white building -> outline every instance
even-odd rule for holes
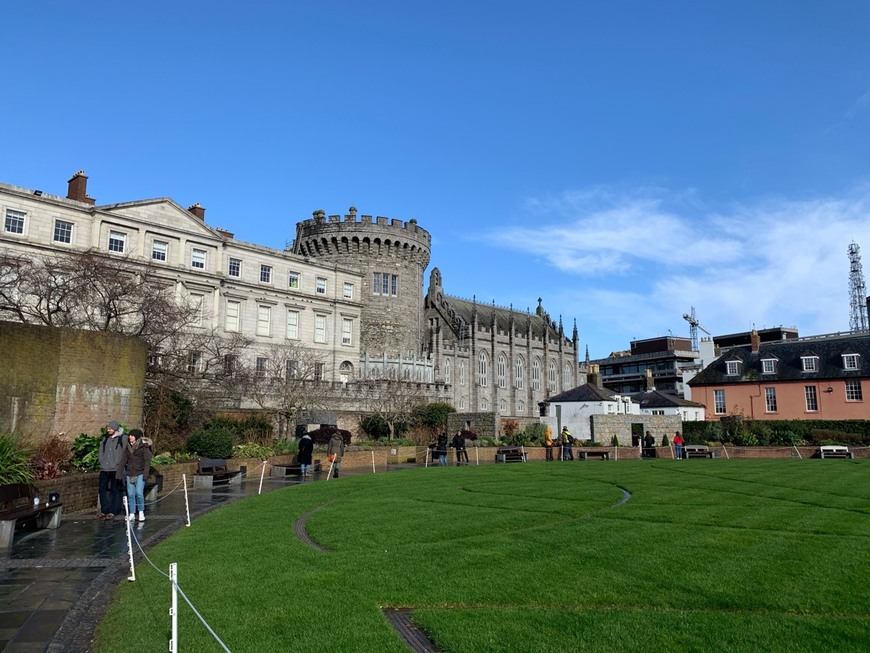
[[[594,440],[594,416],[640,415],[640,407],[627,396],[619,395],[592,383],[587,383],[554,396],[543,404],[541,422],[549,426],[554,437],[560,432],[563,426],[567,426],[574,438],[581,440]]]

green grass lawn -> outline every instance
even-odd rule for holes
[[[408,651],[381,613],[381,607],[406,607],[443,650],[456,652],[529,651],[870,651],[870,461],[768,460],[692,460],[522,464],[418,470],[345,478],[283,489],[235,503],[204,516],[148,553],[162,570],[177,561],[180,587],[232,652],[314,651],[397,652]],[[98,631],[96,652],[168,650],[170,583],[144,562],[137,567],[137,582],[123,584]],[[184,603],[179,615],[181,651],[222,650]],[[319,505],[306,524],[311,538],[332,551],[326,554],[302,543],[293,532],[296,518]]]

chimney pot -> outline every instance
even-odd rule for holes
[[[76,173],[68,181],[68,190],[67,199],[87,203],[92,205],[95,204],[95,200],[87,195],[87,182],[88,178],[82,169]]]
[[[204,222],[205,220],[205,208],[200,205],[200,203],[196,203],[188,207],[188,211],[200,220]]]

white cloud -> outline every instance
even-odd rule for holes
[[[840,196],[803,199],[765,198],[717,210],[706,209],[695,193],[676,193],[660,188],[625,191],[596,187],[528,201],[525,208],[535,228],[506,228],[488,235],[489,240],[506,249],[532,253],[548,263],[548,305],[552,312],[579,316],[587,332],[610,340],[601,349],[627,348],[629,339],[666,335],[671,328],[678,336],[689,332],[681,316],[695,305],[700,322],[715,334],[781,325],[797,327],[803,336],[849,329],[849,263],[846,249],[853,240],[870,252],[870,186],[856,186]]]

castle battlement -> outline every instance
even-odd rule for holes
[[[328,215],[322,210],[313,211],[312,218],[297,223],[297,240],[321,237],[333,237],[339,234],[354,234],[360,238],[402,240],[410,241],[427,250],[431,247],[431,237],[428,231],[418,225],[417,220],[413,218],[407,221],[380,216],[358,215],[355,207],[350,207],[348,215]]]

